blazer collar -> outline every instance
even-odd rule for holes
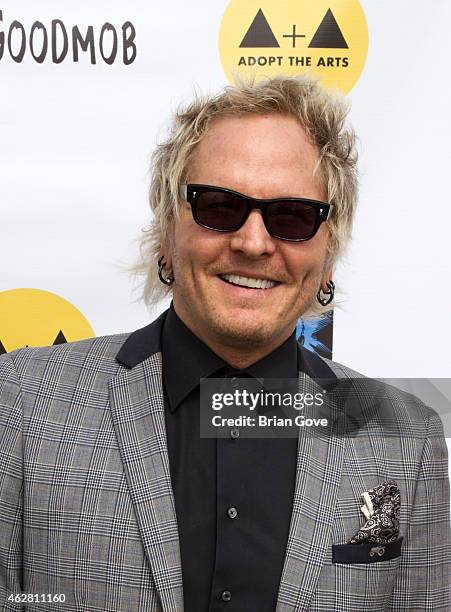
[[[161,352],[161,333],[164,321],[169,310],[165,310],[158,318],[148,325],[133,332],[127,339],[115,357],[117,361],[128,368],[133,368],[147,359],[156,353]]]

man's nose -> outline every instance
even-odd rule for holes
[[[248,256],[252,258],[257,258],[265,255],[269,255],[273,254],[276,248],[274,240],[268,232],[264,223],[261,211],[257,210],[252,210],[244,225],[238,230],[232,234],[230,246],[233,251],[240,251]]]

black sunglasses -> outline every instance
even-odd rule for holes
[[[270,235],[278,239],[297,242],[309,240],[316,234],[322,222],[327,220],[332,205],[320,201],[303,198],[288,198],[256,199],[231,190],[219,187],[199,184],[182,184],[179,195],[191,205],[193,217],[196,223],[205,228],[222,232],[231,232],[236,231],[243,226],[252,210],[256,208],[261,211],[266,229]]]

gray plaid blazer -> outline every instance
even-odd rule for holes
[[[161,355],[159,340],[164,313],[141,333],[115,335],[38,349],[21,349],[0,357],[0,610],[59,610],[67,612],[183,612],[183,588],[177,524],[165,432]],[[355,436],[326,435],[306,436],[300,427],[295,493],[288,541],[278,596],[277,612],[292,612],[450,610],[450,559],[451,555],[448,462],[442,424],[435,412],[412,397],[393,391],[391,398],[393,419],[408,436],[386,438],[378,430],[357,432]],[[375,563],[332,562],[332,545],[345,543],[366,520],[361,511],[361,493],[388,479],[395,479],[401,491],[400,535],[403,539],[400,555]],[[65,603],[11,603],[7,597],[21,593],[51,596],[65,594]],[[340,379],[352,377],[357,374],[331,361],[328,365]],[[305,373],[299,373],[300,386],[307,387],[313,383]]]

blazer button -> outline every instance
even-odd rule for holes
[[[224,602],[228,602],[231,601],[232,596],[230,591],[226,590],[224,590],[221,595],[221,597]]]
[[[240,434],[239,430],[236,428],[234,428],[230,430],[230,437],[233,439],[238,439]]]

